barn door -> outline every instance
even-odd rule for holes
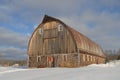
[[[53,67],[57,67],[58,65],[58,56],[56,54],[53,59]]]
[[[47,56],[47,66],[49,67],[53,67],[53,60],[54,60],[53,56]]]
[[[48,67],[57,67],[58,65],[58,56],[56,55],[52,56],[48,56],[47,59]]]

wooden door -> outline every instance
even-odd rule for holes
[[[56,54],[53,58],[53,67],[58,67],[58,56]]]

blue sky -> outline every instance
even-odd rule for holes
[[[30,37],[35,28],[40,24],[45,14],[55,17],[61,20],[73,28],[77,30],[85,35],[100,45],[105,50],[113,49],[118,50],[120,47],[120,0],[0,0],[0,55],[5,58],[10,59],[26,59],[27,57],[27,45]]]

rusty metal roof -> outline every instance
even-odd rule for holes
[[[83,51],[85,51],[92,54],[98,55],[104,57],[106,56],[103,54],[103,51],[101,47],[97,44],[84,35],[81,33],[68,26],[67,25],[68,28],[72,33],[76,42],[77,46],[77,48],[78,48]]]

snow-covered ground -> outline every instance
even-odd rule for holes
[[[105,64],[98,64],[100,65],[93,64],[86,67],[76,68],[47,68],[31,69],[23,68],[7,67],[0,67],[0,80],[120,80],[120,61],[115,61]]]

